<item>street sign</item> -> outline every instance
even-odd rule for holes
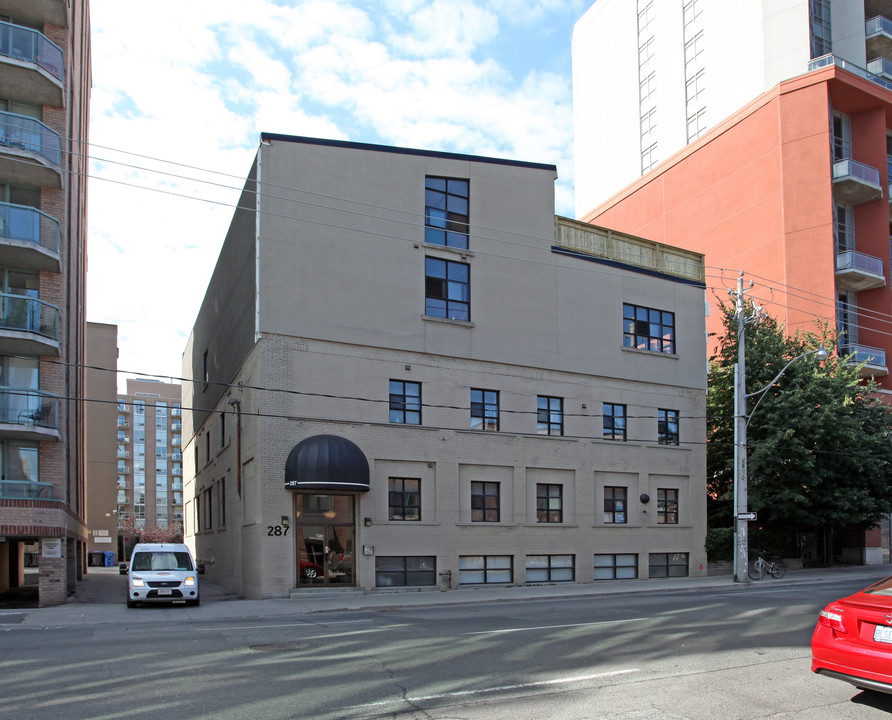
[[[738,520],[755,521],[757,518],[757,514],[754,512],[747,512],[743,513],[738,513],[737,518]]]

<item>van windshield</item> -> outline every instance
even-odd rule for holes
[[[189,552],[159,551],[152,552],[137,552],[133,557],[132,570],[141,571],[181,570],[190,571],[194,570]]]

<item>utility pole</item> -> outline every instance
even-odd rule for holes
[[[742,518],[748,512],[747,449],[747,427],[746,408],[747,404],[745,350],[745,311],[743,270],[738,277],[735,306],[737,319],[738,357],[735,367],[735,377],[734,396],[735,400],[734,489],[735,540],[734,553],[734,582],[749,583],[747,571],[748,561],[748,520]]]

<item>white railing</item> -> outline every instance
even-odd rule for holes
[[[837,254],[836,259],[836,271],[851,270],[857,270],[881,277],[883,277],[883,264],[881,259],[858,252],[854,251],[845,251]]]

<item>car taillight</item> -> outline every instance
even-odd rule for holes
[[[843,633],[847,632],[846,628],[843,622],[843,609],[832,605],[819,612],[818,623],[838,632]]]

